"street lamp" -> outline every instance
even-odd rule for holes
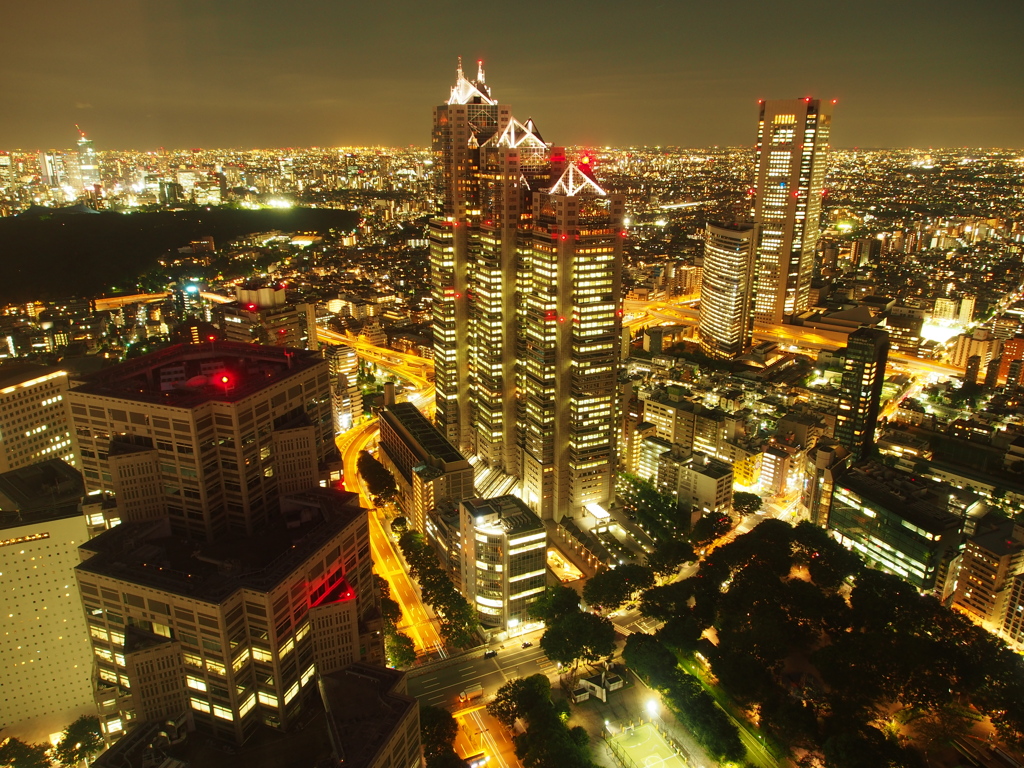
[[[653,718],[658,714],[658,702],[654,699],[649,699],[646,704],[646,708],[649,715]]]

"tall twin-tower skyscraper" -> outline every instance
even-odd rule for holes
[[[736,224],[709,224],[705,244],[705,257],[698,332],[704,352],[716,357],[734,357],[750,348],[753,322],[778,324],[808,308],[820,227],[821,206],[831,123],[831,103],[807,99],[761,101],[756,148],[756,161],[751,222]]]
[[[563,149],[546,143],[532,120],[520,121],[492,95],[481,64],[474,80],[466,77],[460,61],[450,98],[434,111],[433,149],[440,207],[429,226],[435,356],[436,424],[449,440],[484,467],[517,478],[522,499],[545,520],[575,516],[590,503],[607,505],[613,498],[617,458],[619,349],[621,332],[621,264],[624,197],[606,193],[594,178],[589,157],[569,162]]]

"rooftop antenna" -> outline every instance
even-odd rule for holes
[[[485,78],[482,58],[477,61],[478,65],[477,81],[482,84],[485,83]]]
[[[75,129],[79,132],[80,136],[80,137],[84,138],[85,134],[78,124],[75,124]]]
[[[458,80],[464,79],[464,75],[461,56],[459,56],[458,59],[457,76]]]

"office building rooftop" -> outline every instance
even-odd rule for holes
[[[81,384],[74,388],[76,392],[188,408],[195,407],[209,401],[236,402],[300,371],[307,370],[324,361],[317,352],[235,342],[218,341],[198,344],[179,344],[123,363],[87,376]]]
[[[0,474],[0,529],[72,516],[80,514],[80,503],[85,493],[83,479],[78,471],[60,459],[52,459]]]
[[[282,497],[282,515],[270,521],[264,530],[255,535],[227,539],[210,544],[203,544],[172,535],[166,520],[122,524],[85,543],[80,549],[93,554],[79,566],[80,570],[211,602],[220,602],[240,588],[270,591],[305,559],[332,537],[365,514],[355,493],[323,488]],[[344,599],[340,593],[331,600]]]

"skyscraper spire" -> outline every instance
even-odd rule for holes
[[[478,60],[478,66],[477,81],[480,85],[485,83],[485,77],[482,59]]]
[[[465,77],[463,69],[462,60],[461,56],[458,56],[457,77],[457,82],[465,79]]]

